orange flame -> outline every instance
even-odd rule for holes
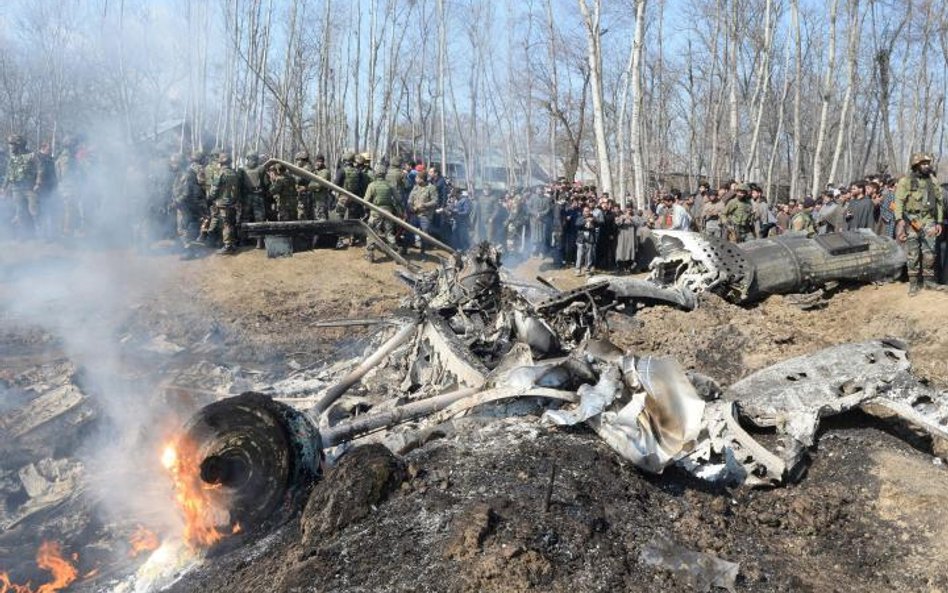
[[[200,477],[200,456],[194,444],[185,438],[180,438],[164,448],[161,458],[162,464],[170,473],[174,486],[176,502],[184,521],[183,539],[192,549],[209,547],[234,531],[232,528],[221,530],[217,527],[230,523],[226,511],[222,511],[214,491],[221,487],[203,482]]]
[[[11,582],[8,573],[0,571],[0,593],[52,593],[63,589],[76,580],[78,573],[77,569],[67,560],[62,556],[60,545],[55,542],[44,542],[40,547],[37,553],[36,563],[39,567],[52,573],[53,580],[48,583],[41,585],[36,590],[32,589],[29,582],[25,585],[19,585]]]
[[[159,547],[159,539],[155,533],[139,525],[129,538],[130,547],[129,556],[133,558],[144,552],[152,551]]]

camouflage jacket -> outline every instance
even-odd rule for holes
[[[308,187],[310,192],[317,198],[327,198],[329,193],[329,188],[322,184],[316,181],[310,180]],[[326,166],[314,170],[313,173],[322,179],[327,181],[331,181],[331,172]]]
[[[391,185],[385,179],[376,179],[369,184],[364,199],[373,205],[393,213],[400,213],[401,205]]]
[[[171,195],[172,202],[175,207],[180,208],[202,206],[204,202],[204,196],[203,189],[198,181],[195,171],[191,168],[186,168],[177,172],[172,184]]]
[[[238,203],[240,195],[238,174],[228,165],[221,165],[213,182],[210,197],[216,207],[235,207]]]
[[[395,190],[398,197],[403,196],[406,188],[405,181],[405,175],[401,168],[392,166],[388,168],[385,177],[385,179],[394,190]]]
[[[32,190],[37,181],[38,169],[37,160],[35,154],[31,152],[27,152],[19,154],[10,155],[8,160],[6,176],[5,175],[4,187],[11,187],[22,190]]]
[[[414,213],[418,215],[431,216],[438,205],[438,194],[436,188],[429,184],[422,186],[417,184],[412,190],[409,197],[409,202]]]
[[[812,237],[816,232],[816,225],[814,219],[809,211],[802,210],[793,215],[790,221],[790,230],[807,232],[806,233],[808,237]]]
[[[737,228],[747,228],[753,226],[754,217],[753,208],[749,201],[738,199],[732,199],[726,204],[724,212],[725,217],[730,224]]]
[[[250,195],[258,194],[265,195],[268,189],[269,181],[263,166],[262,165],[255,167],[241,167],[238,171],[240,190],[242,199],[249,199]]]
[[[896,222],[906,217],[909,221],[917,221],[924,226],[930,225],[943,220],[945,215],[941,198],[941,191],[934,176],[922,177],[918,176],[913,173],[901,178],[896,185],[893,211]]]

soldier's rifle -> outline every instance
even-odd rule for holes
[[[363,205],[380,216],[389,220],[407,231],[417,235],[431,243],[453,255],[456,254],[456,250],[414,226],[366,201],[353,193],[311,172],[280,159],[272,158],[264,163],[265,168],[275,164],[280,164],[288,171],[296,175],[305,177],[318,183]]]

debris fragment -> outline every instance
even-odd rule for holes
[[[685,287],[696,293],[712,291],[735,303],[745,303],[760,300],[768,295],[808,292],[836,282],[865,282],[892,281],[898,279],[905,265],[905,254],[895,241],[875,234],[867,228],[821,235],[811,238],[799,233],[789,233],[771,238],[753,240],[738,244],[703,234],[685,231],[654,231],[661,254],[652,261],[649,280],[663,286]]]
[[[689,550],[675,544],[664,538],[656,538],[645,545],[639,554],[639,561],[644,564],[669,571],[678,582],[700,593],[711,591],[712,587],[724,589],[732,593],[735,591],[735,582],[739,572],[739,564],[726,561],[709,554]]]

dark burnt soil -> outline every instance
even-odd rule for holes
[[[669,573],[637,562],[643,546],[656,539],[668,539],[687,549],[709,553],[741,565],[737,591],[936,591],[948,587],[943,554],[937,550],[945,541],[944,520],[948,472],[894,437],[855,418],[823,435],[808,475],[800,484],[770,491],[712,488],[672,471],[663,476],[649,476],[624,463],[587,430],[549,430],[530,420],[503,420],[481,426],[473,420],[460,422],[455,437],[433,442],[405,456],[406,472],[384,455],[359,452],[362,460],[331,472],[314,490],[313,500],[301,519],[308,537],[301,539],[300,520],[285,526],[266,551],[233,551],[177,584],[172,592],[248,591],[499,591],[690,591]],[[350,520],[340,521],[324,507],[336,499],[346,500]],[[557,471],[548,508],[545,501],[554,465]],[[392,493],[379,496],[379,484],[399,484]]]

